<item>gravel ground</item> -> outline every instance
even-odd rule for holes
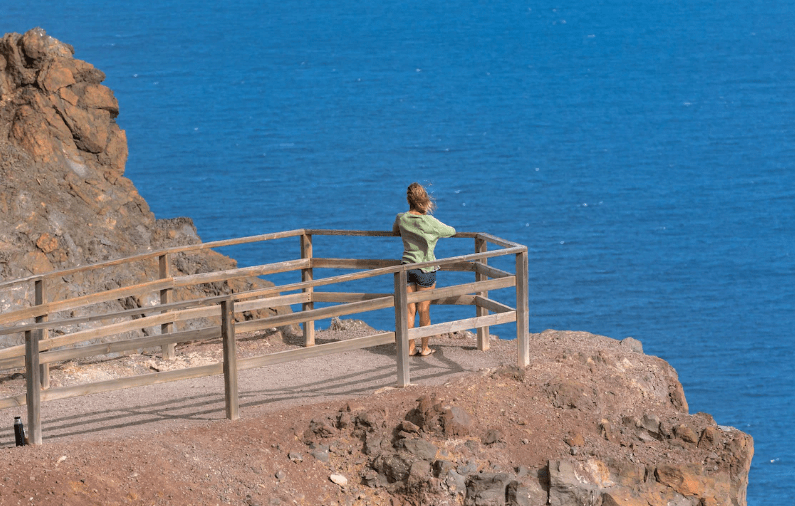
[[[660,465],[708,467],[709,471],[697,479],[709,483],[711,472],[746,480],[753,442],[739,431],[718,427],[708,414],[689,415],[676,373],[663,360],[643,354],[637,341],[619,341],[582,332],[547,331],[531,335],[531,364],[523,369],[502,366],[516,363],[515,342],[494,340],[488,352],[478,352],[471,333],[433,339],[434,356],[410,358],[412,386],[396,389],[395,345],[387,345],[246,371],[239,375],[241,420],[225,420],[222,376],[182,381],[43,403],[43,445],[13,447],[12,416],[25,413],[25,407],[3,410],[8,429],[0,432],[0,506],[38,504],[68,506],[229,504],[249,506],[282,505],[393,506],[464,503],[463,489],[427,475],[421,487],[371,486],[366,479],[375,464],[367,448],[372,438],[342,427],[342,417],[370,420],[389,440],[422,400],[432,398],[463,410],[472,419],[467,435],[438,438],[429,433],[421,435],[438,449],[438,458],[465,474],[531,469],[524,479],[542,475],[549,461],[565,460],[592,471],[613,462],[616,470],[642,470],[628,487],[645,487],[644,474]],[[177,360],[165,362],[152,355],[135,355],[88,364],[65,364],[51,371],[54,386],[217,362],[221,353],[220,342],[179,347]],[[238,336],[238,356],[243,357],[295,348],[301,342],[296,334],[283,339],[275,334]],[[318,332],[317,343],[374,333],[355,326],[343,330]],[[651,438],[638,427],[649,416],[660,418],[660,429],[671,437]],[[307,438],[321,423],[331,433],[319,436],[327,451],[318,457]],[[0,397],[24,391],[23,379],[0,379]],[[705,447],[696,435],[708,432],[711,438]],[[537,477],[537,492],[545,490]]]
[[[191,427],[225,419],[225,409],[223,376],[219,375],[46,402],[42,406],[42,426],[43,442],[119,438],[159,431]],[[396,345],[384,345],[375,347],[297,361],[240,372],[238,381],[241,418],[256,417],[264,413],[325,401],[346,399],[369,395],[380,389],[395,387],[396,381]],[[475,335],[467,332],[432,340],[437,352],[429,357],[411,357],[410,376],[413,385],[439,385],[458,375],[516,361],[516,344],[496,340],[488,352],[477,352]],[[51,385],[55,387],[116,378],[129,375],[209,364],[221,360],[221,343],[212,341],[207,344],[178,346],[177,359],[172,362],[163,361],[155,354],[138,354],[109,360],[78,364],[73,362],[51,369]],[[281,334],[239,336],[238,355],[242,357],[281,351],[298,347],[301,339],[296,332],[281,339]],[[325,330],[316,332],[317,344],[372,334],[374,330],[348,323],[344,330]],[[8,430],[0,431],[0,447],[14,445],[12,426],[14,415],[27,419],[26,406],[4,410],[1,420],[6,418]],[[18,373],[15,379],[0,380],[0,398],[25,392],[24,380]]]

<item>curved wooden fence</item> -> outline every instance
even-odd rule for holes
[[[528,260],[527,247],[483,233],[458,233],[453,238],[474,240],[474,252],[424,264],[400,265],[399,260],[334,258],[315,257],[313,250],[313,236],[393,237],[393,232],[302,229],[174,248],[0,283],[0,291],[33,288],[33,305],[0,314],[0,335],[24,334],[26,344],[0,349],[0,372],[25,367],[26,394],[0,399],[0,409],[27,404],[29,440],[33,444],[42,444],[40,414],[41,402],[224,373],[227,418],[238,419],[237,371],[396,342],[397,386],[409,385],[408,340],[469,329],[477,329],[478,350],[488,350],[489,326],[516,321],[517,364],[522,368],[529,363],[528,321]],[[164,358],[173,358],[175,343],[220,338],[223,343],[223,363],[49,389],[48,364],[76,359],[162,346]],[[297,259],[250,267],[175,277],[170,273],[171,257],[181,253],[294,237],[301,240]],[[47,298],[47,284],[69,275],[101,269],[128,266],[145,261],[158,262],[159,278],[134,285],[51,302]],[[314,321],[394,307],[396,330],[315,346]],[[247,332],[303,323],[304,348],[241,359],[237,358],[235,332]],[[173,302],[172,297],[175,288],[300,270],[300,282],[220,296]],[[408,329],[407,304],[429,300],[434,304],[474,306],[474,317]],[[439,265],[442,270],[473,272],[473,282],[410,293],[406,289],[406,270],[426,265]],[[160,304],[104,314],[54,319],[71,311],[90,305],[154,293],[159,295]],[[376,293],[322,291],[322,287],[391,275],[390,292]],[[234,314],[297,304],[303,308],[299,312],[257,318],[235,323]],[[94,341],[145,328],[153,328],[154,335],[74,347],[79,343]],[[489,298],[488,291],[515,288],[515,309]],[[175,332],[173,324],[202,318],[221,323],[194,330]],[[514,274],[488,265],[489,257],[515,256]],[[316,279],[315,269],[353,270],[355,272]],[[316,308],[315,302],[335,304]],[[55,328],[63,335],[49,336]]]

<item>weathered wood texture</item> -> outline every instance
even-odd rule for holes
[[[413,303],[436,299],[440,298],[473,293],[511,287],[515,285],[516,280],[512,277],[484,281],[480,281],[466,284],[420,291],[408,294],[408,302]]]
[[[171,277],[170,272],[170,268],[169,255],[165,254],[159,256],[159,279],[167,279]],[[159,293],[161,306],[167,305],[172,302],[173,291],[170,287],[165,289],[161,289]],[[173,343],[162,346],[162,354],[165,359],[172,360],[175,358],[175,345]],[[167,322],[162,324],[161,325],[161,334],[167,334],[173,331],[173,322]],[[166,313],[168,310],[164,310]]]
[[[39,356],[39,351],[38,347],[42,330],[32,332],[28,331],[25,335],[26,345],[26,386],[27,414],[29,443],[39,446],[42,442],[41,419],[41,388]]]
[[[528,254],[526,250],[516,255],[516,320],[518,355],[518,367],[525,367],[529,365],[529,308],[528,275]]]
[[[35,282],[34,287],[34,301],[35,305],[41,305],[47,302],[47,297],[46,284],[44,279],[40,279]],[[41,388],[46,390],[50,387],[49,364],[40,364],[40,376]],[[46,340],[50,332],[45,328],[38,331],[39,341]],[[47,322],[49,316],[45,314],[36,317],[35,322],[40,324]]]
[[[239,331],[244,332],[248,332],[280,326],[290,325],[315,320],[365,312],[392,307],[393,303],[393,297],[391,296],[381,298],[332,306],[305,311],[298,313],[279,315],[257,320],[242,322],[237,325]]]
[[[473,263],[473,270],[480,275],[484,276],[483,279],[488,278],[500,278],[514,276],[511,273],[489,266],[484,263]]]
[[[300,259],[264,265],[242,268],[183,276],[174,278],[174,286],[179,287],[189,286],[198,284],[218,282],[248,277],[279,273],[307,268],[311,265],[309,259]]]
[[[416,327],[408,331],[408,338],[413,340],[425,337],[431,337],[438,334],[448,333],[477,328],[483,326],[496,325],[516,321],[516,313],[513,311],[481,317],[477,317],[449,322],[447,322],[420,327]]]
[[[207,328],[152,336],[74,348],[46,351],[40,354],[42,363],[54,363],[94,356],[99,356],[111,353],[121,353],[183,342],[197,342],[210,339],[218,338],[221,330],[217,327]]]
[[[39,279],[53,279],[77,273],[106,268],[148,260],[164,254],[171,254],[205,250],[223,247],[298,236],[305,232],[301,229],[233,239],[216,241],[191,245],[175,247],[112,260],[90,265],[80,266],[11,280],[0,283],[0,289],[17,284],[35,281]]]
[[[182,321],[203,317],[220,316],[219,306],[209,306],[182,310],[164,314],[155,315],[128,321],[111,324],[101,327],[84,330],[51,338],[41,343],[39,348],[43,351],[54,348],[105,337],[143,328],[158,326],[165,322]],[[0,359],[19,355],[19,347],[11,347],[0,350]]]
[[[315,291],[312,295],[312,300],[316,302],[335,303],[340,303],[357,302],[387,297],[392,297],[393,293],[362,293],[340,292],[319,292]]]
[[[125,298],[137,295],[187,286],[250,276],[255,276],[311,268],[311,259],[301,259],[258,266],[156,280],[56,302],[52,302],[6,313],[0,314],[0,325],[16,322],[42,315],[73,309],[87,305]],[[305,282],[252,292],[261,294],[274,293],[357,280],[380,275],[392,274],[405,267],[398,265],[368,271],[339,276],[316,281]],[[503,250],[465,255],[425,263],[413,264],[413,269],[433,265],[440,265],[443,269],[450,268],[454,270],[464,262],[472,262],[480,259],[517,253],[527,248],[517,246]],[[167,252],[190,251],[191,247],[169,249],[156,253],[131,257],[126,261],[132,261],[159,256]],[[215,246],[221,246],[261,240],[256,238],[243,238],[239,241],[217,241]],[[285,234],[268,234],[268,238],[279,237],[289,237],[301,235],[301,231],[293,231]],[[93,266],[86,266],[85,268],[73,269],[47,274],[53,277],[57,274],[80,272]],[[115,261],[98,265],[120,264],[125,262]],[[41,275],[29,279],[44,279]],[[354,235],[341,232],[335,231],[342,235]],[[364,231],[361,235],[370,235]]]
[[[313,279],[313,253],[312,236],[309,234],[303,234],[300,238],[300,252],[301,258],[309,261],[309,266],[301,270],[301,278],[302,282],[311,282]],[[314,321],[305,321],[303,324],[303,329],[304,345],[308,347],[315,345],[315,332]],[[314,305],[312,297],[313,287],[310,286],[302,289],[303,293],[309,296],[309,300],[302,303],[302,311],[306,312],[314,309]]]
[[[477,328],[477,349],[481,351],[486,351],[490,348],[489,337],[489,328],[485,326]],[[482,282],[487,280],[489,276],[486,273],[488,269],[487,264],[487,259],[483,259],[475,263],[475,278],[476,282]],[[483,238],[475,238],[475,253],[481,253],[488,250],[488,244]],[[476,310],[476,317],[488,316],[488,309],[482,305],[477,305]],[[488,299],[488,291],[483,290],[476,295],[483,299]],[[502,276],[495,276],[499,278]]]
[[[164,305],[149,306],[120,311],[112,313],[108,313],[78,317],[74,317],[63,320],[48,320],[42,323],[32,323],[9,327],[4,327],[0,328],[0,335],[19,334],[27,330],[48,329],[52,330],[57,328],[107,320],[117,320],[132,316],[137,317],[153,313],[161,313],[165,310],[174,310],[200,306],[208,306],[221,303],[219,301],[229,296],[218,296],[203,299],[186,301]],[[235,296],[242,296],[242,293]]]
[[[236,346],[234,322],[234,301],[230,299],[221,302],[221,333],[223,345],[223,369],[225,389],[225,405],[227,418],[231,420],[235,420],[239,418],[238,378]]]
[[[477,237],[486,241],[494,244],[501,247],[511,249],[518,248],[522,248],[526,249],[525,247],[519,244],[499,238],[490,234],[484,233],[478,233]]]
[[[312,267],[317,268],[344,269],[373,269],[390,267],[400,265],[400,260],[362,259],[349,259],[327,258],[313,258],[312,263]]]
[[[0,400],[0,409],[27,404],[31,437],[34,444],[41,444],[40,405],[45,401],[224,373],[227,418],[239,418],[237,372],[243,370],[396,342],[397,360],[397,385],[406,387],[409,383],[408,340],[468,329],[478,329],[478,348],[488,350],[488,326],[516,321],[517,325],[518,364],[523,367],[529,363],[528,258],[526,247],[483,233],[459,233],[453,237],[475,239],[475,253],[407,266],[396,260],[313,258],[312,235],[341,236],[392,237],[391,231],[302,230],[290,231],[181,247],[0,283],[0,288],[23,282],[36,282],[35,306],[0,314],[0,325],[12,324],[0,330],[0,335],[25,332],[25,345],[0,350],[0,368],[26,366],[27,390],[25,394]],[[42,390],[42,368],[55,362],[162,345],[167,358],[176,342],[217,338],[220,334],[223,345],[223,363],[67,387]],[[169,254],[290,237],[300,237],[300,259],[271,264],[177,277],[170,276]],[[158,258],[160,279],[56,302],[46,301],[45,280],[92,269],[106,268]],[[395,309],[395,331],[321,345],[314,345],[314,320],[359,313],[390,307]],[[173,303],[173,290],[178,287],[295,270],[301,270],[301,282],[227,295]],[[235,336],[237,331],[251,331],[297,323],[304,323],[305,348],[237,360]],[[407,294],[406,285],[407,269],[439,264],[442,270],[474,272],[475,282]],[[476,306],[476,317],[408,329],[408,303],[430,301],[435,304]],[[154,292],[160,295],[160,305],[86,317],[47,322],[51,314],[84,306]],[[392,274],[393,293],[316,292],[317,287],[328,286]],[[159,335],[75,348],[54,349],[139,329],[157,327],[162,331]],[[303,311],[234,323],[234,314],[301,303]],[[222,326],[184,332],[174,332],[173,323],[199,318],[218,318]],[[487,292],[516,286],[516,309],[490,299]],[[48,330],[106,320],[112,323],[47,339]],[[488,258],[515,255],[516,275],[487,265]],[[353,269],[359,272],[316,279],[313,268]],[[337,304],[315,309],[314,302]],[[487,244],[493,244],[499,247],[489,252]],[[138,317],[130,322],[117,320]]]
[[[409,346],[408,310],[407,285],[407,274],[404,269],[394,274],[394,286],[395,326],[395,339],[397,346],[397,387],[406,387],[410,382],[410,374],[408,358]]]
[[[493,312],[497,313],[501,313],[508,312],[516,310],[508,306],[487,298],[479,296],[473,296],[473,303],[478,306]]]
[[[67,348],[40,352],[40,364],[48,364],[88,357],[105,355],[111,353],[119,353],[161,346],[179,342],[192,342],[216,338],[220,335],[219,327],[212,327],[198,330],[194,330],[168,334],[151,336],[143,338],[130,339],[75,348]],[[23,367],[25,362],[25,355],[0,360],[0,370]]]
[[[128,287],[123,287],[55,302],[50,302],[11,312],[0,314],[0,325],[21,321],[26,319],[62,311],[74,309],[93,304],[149,293],[174,286],[172,279],[166,279],[147,282]]]

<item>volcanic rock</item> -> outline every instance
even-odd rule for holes
[[[24,34],[8,33],[0,41],[0,282],[81,265],[85,265],[170,247],[201,243],[197,230],[189,218],[157,219],[124,172],[128,151],[126,135],[117,122],[120,112],[114,93],[102,83],[106,75],[91,64],[74,58],[74,48],[49,36],[39,27]],[[157,261],[140,263],[135,269],[107,269],[66,276],[47,286],[48,300],[59,300],[83,294],[136,284],[159,278]],[[173,255],[171,270],[175,276],[235,268],[236,261],[209,249],[196,253]],[[257,277],[174,290],[174,301],[235,292],[273,285]],[[34,303],[32,286],[14,286],[0,291],[0,311],[5,312],[26,307]],[[155,303],[155,294],[107,304],[91,310],[108,312]],[[21,336],[3,336],[0,347],[19,344]],[[276,308],[263,314],[277,313]]]

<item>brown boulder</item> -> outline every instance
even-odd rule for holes
[[[674,427],[674,433],[677,438],[688,443],[692,443],[694,444],[698,442],[699,438],[696,434],[691,428],[684,424],[681,424]]]
[[[50,253],[58,248],[58,242],[57,238],[47,233],[43,233],[39,238],[36,243],[37,247],[45,253]]]
[[[47,35],[43,29],[39,28],[35,28],[25,33],[19,40],[19,45],[27,58],[34,60],[41,60],[48,56],[69,57],[73,54],[73,48]]]
[[[51,94],[76,83],[74,76],[70,69],[60,61],[55,60],[41,70],[39,74],[38,81],[39,87]]]
[[[689,409],[682,385],[678,380],[678,376],[674,373],[674,381],[669,383],[669,396],[671,404],[678,410],[683,413],[688,413]],[[673,371],[672,367],[670,371]]]
[[[3,57],[4,67],[0,79],[0,92],[4,105],[0,111],[0,138],[7,134],[9,139],[33,156],[35,161],[47,163],[64,163],[64,154],[73,159],[81,159],[81,153],[102,155],[95,162],[91,158],[86,162],[98,169],[105,166],[116,172],[120,171],[126,158],[126,148],[119,145],[124,138],[113,120],[118,114],[118,103],[110,90],[99,84],[105,75],[88,63],[73,59],[71,47],[49,37],[42,29],[34,29],[24,35],[8,34],[0,42],[0,53]]]
[[[106,75],[90,64],[73,58],[73,48],[48,36],[40,28],[23,34],[8,33],[0,39],[0,212],[0,280],[8,280],[174,246],[201,243],[198,234],[189,219],[157,220],[130,180],[122,176],[128,153],[126,134],[114,120],[119,113],[118,103],[112,91],[101,84]],[[72,275],[51,284],[47,293],[52,300],[158,279],[157,263],[136,268]],[[234,260],[210,250],[172,257],[172,274],[176,276],[229,269],[235,266]],[[230,282],[176,289],[174,301],[264,287],[272,284],[257,278],[245,278]],[[0,307],[12,310],[32,304],[30,286],[0,290]],[[125,309],[155,300],[148,296],[107,304],[106,311]],[[200,327],[204,322],[177,323],[177,330]],[[18,343],[16,337],[2,336],[0,347]],[[289,311],[289,308],[262,309],[263,315]]]
[[[111,114],[111,118],[115,118],[119,113],[118,102],[110,88],[97,84],[90,84],[84,87],[82,95],[79,98],[79,105],[84,108],[89,109],[102,109],[107,111]]]
[[[551,400],[553,405],[558,408],[578,409],[588,409],[594,405],[594,397],[592,389],[583,383],[565,378],[558,378],[547,384],[545,389]]]
[[[33,84],[36,80],[36,69],[27,68],[23,62],[26,57],[22,52],[20,44],[21,35],[16,33],[10,33],[5,35],[0,43],[0,54],[2,54],[6,63],[4,70],[4,78],[5,84],[1,90],[4,96],[12,92],[13,88],[21,86]]]
[[[73,72],[77,81],[82,83],[83,82],[91,84],[99,84],[104,81],[106,76],[101,70],[97,69],[90,63],[80,60],[72,60],[71,62],[74,67]]]
[[[75,106],[78,105],[79,97],[69,88],[62,88],[58,90],[58,96],[63,100]]]
[[[576,447],[583,446],[585,443],[585,439],[581,433],[577,432],[578,433],[569,434],[564,440],[569,446]]]
[[[72,133],[64,121],[62,116],[58,112],[55,107],[49,106],[45,106],[39,109],[50,128],[50,132],[55,138],[52,143],[54,147],[57,143],[56,140],[60,141],[62,146],[65,144],[75,150]]]
[[[655,471],[655,477],[659,483],[668,487],[685,497],[710,498],[717,499],[719,503],[726,504],[730,503],[730,485],[728,477],[724,474],[708,475],[700,465],[690,464],[692,465],[660,465]]]
[[[80,107],[73,106],[68,103],[63,103],[63,108],[67,125],[73,134],[75,145],[82,150],[91,153],[98,153],[102,152],[107,144],[110,133],[111,117],[109,112],[99,109],[87,110]]]
[[[472,417],[463,409],[457,406],[452,406],[444,410],[442,417],[443,422],[442,422],[444,434],[448,436],[465,436],[469,434],[473,425]]]
[[[23,255],[22,260],[32,274],[41,274],[53,270],[53,266],[49,261],[45,254],[39,251],[31,251]]]
[[[105,150],[98,155],[98,161],[111,169],[110,173],[117,174],[116,178],[123,173],[128,155],[127,139],[125,131],[120,129],[114,122],[110,125],[109,138]]]
[[[32,107],[26,105],[19,108],[11,128],[11,140],[16,142],[23,149],[32,155],[35,159],[47,162],[53,162],[57,160],[55,153],[55,149],[45,117],[35,111]]]
[[[645,499],[632,492],[631,490],[625,488],[609,489],[601,494],[602,506],[649,506],[649,502]]]

